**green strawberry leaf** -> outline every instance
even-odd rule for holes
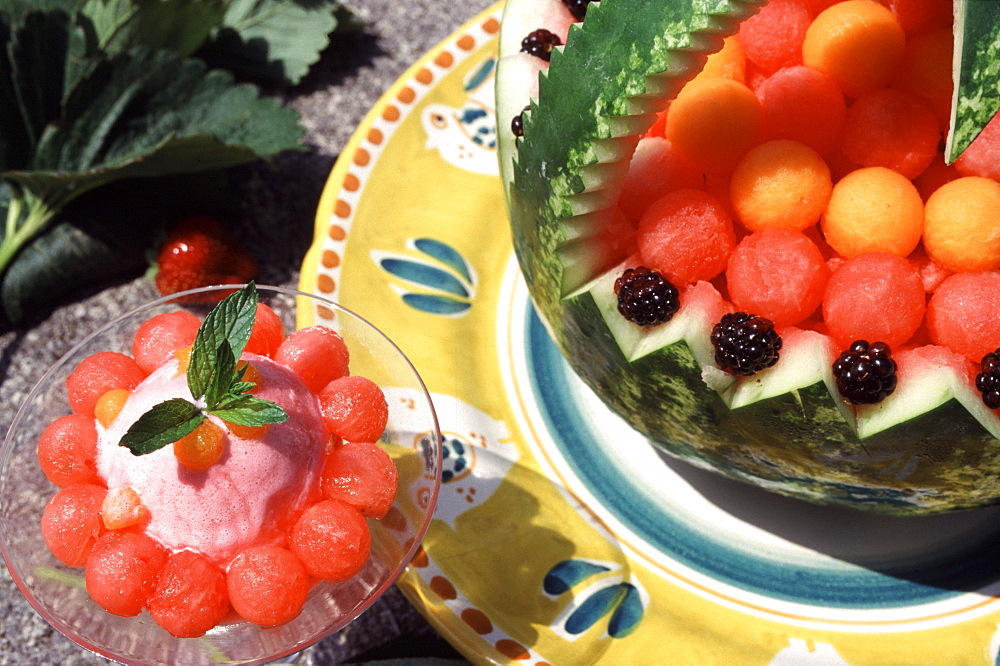
[[[260,97],[255,87],[235,84],[230,74],[219,70],[209,71],[201,61],[180,58],[175,52],[141,49],[104,61],[74,86],[64,105],[64,116],[58,124],[49,124],[38,142],[30,168],[0,172],[0,179],[11,183],[18,205],[8,212],[7,228],[16,231],[6,236],[0,250],[0,272],[6,268],[15,253],[50,222],[55,212],[86,191],[126,178],[160,176],[220,169],[272,156],[287,149],[305,149],[297,143],[302,134],[297,112],[282,107],[276,99]]]
[[[1000,3],[995,0],[957,0],[955,5],[954,48],[955,52],[953,75],[955,86],[952,108],[952,117],[945,150],[947,162],[951,163],[959,157],[1000,109]]]
[[[110,54],[125,52],[140,45],[156,49],[171,49],[185,56],[193,54],[221,22],[226,12],[226,3],[220,0],[83,0],[79,12],[91,21],[101,50]]]
[[[246,394],[238,395],[231,395],[225,397],[218,406],[207,411],[212,414],[228,422],[240,425],[253,427],[284,422],[288,417],[287,412],[275,403]]]
[[[205,418],[204,413],[195,405],[181,398],[175,398],[156,405],[137,420],[128,430],[120,441],[120,445],[126,447],[135,455],[148,454],[176,441],[195,430]]]
[[[233,0],[229,5],[220,28],[197,54],[211,65],[227,69],[246,79],[291,84],[299,82],[329,43],[329,37],[338,25],[343,9],[337,0]]]
[[[47,125],[60,116],[69,38],[69,17],[61,12],[45,13],[34,11],[26,14],[21,24],[12,35],[9,48],[10,65],[13,81],[15,99],[30,146],[34,148],[38,144]]]

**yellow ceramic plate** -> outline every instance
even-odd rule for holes
[[[918,519],[887,518],[810,506],[743,486],[665,458],[606,411],[567,368],[534,314],[513,255],[495,156],[493,77],[501,9],[498,4],[474,19],[409,69],[363,121],[331,173],[317,213],[315,242],[303,265],[300,289],[332,298],[372,321],[401,346],[432,390],[445,438],[445,472],[438,509],[420,554],[398,583],[427,618],[462,652],[477,663],[560,664],[995,664],[1000,640],[1000,545],[998,509]],[[302,309],[302,326],[330,316],[322,310]]]

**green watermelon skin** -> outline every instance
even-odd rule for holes
[[[628,360],[604,319],[590,279],[614,267],[624,256],[586,251],[601,246],[594,241],[610,227],[624,163],[659,109],[700,67],[708,53],[719,48],[723,36],[736,32],[738,21],[756,11],[755,3],[723,0],[672,0],[664,4],[633,0],[607,0],[590,8],[585,24],[572,26],[565,47],[553,52],[551,66],[538,82],[538,96],[524,115],[524,139],[500,138],[501,160],[512,160],[511,179],[505,183],[516,255],[537,311],[571,367],[608,407],[670,455],[790,497],[894,515],[916,515],[978,507],[1000,502],[1000,442],[957,399],[861,440],[849,411],[831,394],[830,382],[815,382],[735,409],[703,380],[704,365],[685,341],[670,344],[638,359]],[[505,53],[500,53],[497,98],[519,95],[505,75]],[[525,14],[523,3],[537,0],[508,0],[508,10]],[[516,99],[505,108],[521,108],[524,103]],[[509,125],[509,118],[499,117],[498,127]]]

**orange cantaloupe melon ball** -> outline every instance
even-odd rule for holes
[[[705,65],[695,78],[704,78],[716,76],[727,78],[744,83],[746,73],[746,55],[736,36],[729,36],[723,40],[723,45],[720,50],[708,56]]]
[[[991,179],[977,176],[966,176],[944,184],[928,197],[925,208],[923,230],[923,241],[925,249],[933,261],[948,270],[959,272],[985,271],[1000,268],[1000,226],[997,215],[1000,210],[1000,183]]]
[[[751,231],[780,228],[800,231],[816,223],[827,206],[832,190],[830,171],[823,159],[816,151],[802,143],[791,140],[774,140],[762,144],[749,151],[734,169],[730,183],[730,200],[739,220]]]
[[[874,0],[846,0],[831,6],[817,15],[806,32],[802,47],[803,63],[833,76],[848,97],[854,97],[887,84],[902,56],[905,48],[905,34],[896,17],[891,11]]]
[[[888,253],[903,257],[909,255],[920,241],[924,214],[924,204],[918,191],[911,181],[893,170],[883,167],[866,167],[850,172],[834,185],[828,206],[821,219],[821,227],[827,243],[840,254],[849,258],[865,253]]]
[[[665,136],[676,150],[703,172],[728,173],[748,150],[759,142],[763,129],[763,111],[755,95],[746,85],[725,77],[706,77],[693,80],[686,84],[669,107],[666,120]]]

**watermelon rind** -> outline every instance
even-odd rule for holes
[[[559,0],[508,0],[501,30],[497,90],[500,162],[517,258],[536,309],[571,367],[609,408],[670,455],[791,497],[891,514],[914,515],[976,507],[1000,502],[1000,426],[995,415],[983,407],[953,364],[915,356],[907,361],[907,371],[920,377],[919,385],[904,387],[881,406],[859,408],[846,404],[835,389],[831,367],[837,352],[828,336],[810,331],[786,331],[782,357],[775,366],[748,378],[733,378],[715,365],[707,335],[719,313],[709,297],[701,299],[700,313],[680,311],[670,323],[645,331],[617,315],[611,286],[634,247],[628,242],[613,245],[618,199],[629,160],[640,138],[681,87],[699,71],[708,55],[764,2],[735,0],[608,0],[590,4],[585,22],[569,26],[564,45],[556,48],[547,67],[540,67],[519,51],[520,41],[544,17],[559,16]],[[515,138],[509,128],[511,118],[525,108],[523,138]]]
[[[956,0],[954,7],[953,81],[954,85],[951,115],[945,148],[946,161],[951,164],[963,153],[1000,109],[1000,3],[995,0]]]

